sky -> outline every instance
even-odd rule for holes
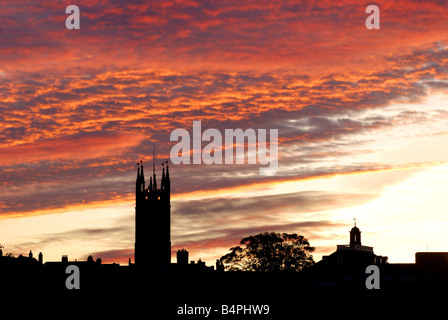
[[[376,254],[389,257],[389,262],[414,262],[415,251],[448,251],[448,196],[448,103],[448,10],[444,1],[399,0],[367,2],[347,1],[195,1],[91,0],[69,3],[57,0],[0,2],[0,243],[14,255],[43,252],[44,261],[56,261],[66,254],[70,260],[102,257],[103,262],[125,263],[133,259],[136,162],[142,160],[149,169],[153,161],[152,149],[155,145],[157,174],[161,176],[161,163],[170,159],[170,151],[177,142],[170,141],[170,132],[179,128],[192,132],[193,121],[201,121],[202,130],[251,129],[278,129],[278,171],[272,175],[260,175],[260,164],[171,164],[171,219],[172,262],[178,249],[185,248],[190,252],[190,260],[201,259],[211,265],[244,237],[267,231],[303,234],[315,248],[314,260],[334,252],[337,244],[347,244],[354,217],[362,232],[362,245],[373,246]],[[65,8],[72,3],[80,8],[80,29],[67,30]],[[366,29],[366,9],[372,3],[380,8],[380,29]]]

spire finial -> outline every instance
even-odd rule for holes
[[[353,218],[354,222],[354,226],[356,227],[356,218]]]

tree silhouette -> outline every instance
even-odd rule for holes
[[[4,247],[1,243],[0,246],[1,257],[2,256],[9,257],[13,257],[15,256],[11,253],[9,253],[3,252]]]
[[[240,241],[240,245],[235,247],[230,248],[230,252],[220,258],[220,261],[225,264],[226,270],[231,271],[299,271],[315,263],[311,254],[315,248],[310,246],[308,240],[301,235],[294,234],[267,232],[244,238]]]

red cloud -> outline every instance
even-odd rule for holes
[[[86,1],[79,5],[81,12],[81,30],[66,30],[64,22],[66,17],[64,5],[55,0],[38,5],[32,2],[8,2],[8,6],[0,9],[5,18],[0,42],[1,68],[13,70],[19,68],[29,69],[54,68],[71,68],[104,65],[134,66],[199,69],[204,70],[230,68],[237,70],[245,69],[268,70],[286,67],[311,73],[344,70],[348,68],[377,68],[366,58],[384,56],[403,48],[446,39],[448,35],[448,22],[445,18],[448,8],[440,1],[419,2],[403,0],[377,2],[381,11],[381,30],[369,30],[365,29],[366,4],[351,0],[335,6],[332,1],[302,1],[298,2],[278,1],[263,3],[253,0],[242,3],[238,1],[205,2],[187,1],[132,1],[109,3]]]
[[[63,137],[36,141],[31,143],[20,144],[12,146],[0,148],[0,165],[10,165],[16,163],[43,161],[43,160],[68,159],[83,160],[92,158],[96,158],[112,154],[117,155],[123,150],[139,144],[143,138],[141,135],[120,133],[103,131],[104,132],[98,132],[80,133]]]

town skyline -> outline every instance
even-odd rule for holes
[[[329,1],[217,2],[201,1],[131,1],[106,3],[90,0],[79,4],[79,29],[66,28],[68,3],[52,0],[37,3],[28,1],[0,3],[0,243],[14,255],[43,252],[45,261],[58,261],[63,253],[71,259],[102,258],[104,262],[127,263],[134,251],[134,196],[135,163],[140,161],[153,165],[153,146],[157,146],[155,164],[158,173],[177,143],[169,138],[175,129],[186,129],[192,137],[192,124],[200,121],[202,130],[215,129],[224,137],[226,130],[278,131],[278,161],[274,175],[260,175],[261,164],[233,163],[213,164],[170,164],[172,183],[172,258],[178,249],[187,248],[193,261],[200,259],[210,265],[246,236],[268,231],[303,234],[317,250],[313,254],[316,261],[345,242],[355,216],[363,233],[363,242],[394,262],[412,262],[416,251],[448,251],[447,219],[448,126],[448,23],[444,17],[448,7],[439,1],[416,2],[411,0],[377,1],[381,21],[379,30],[366,28],[366,3],[349,0],[337,5]]]

